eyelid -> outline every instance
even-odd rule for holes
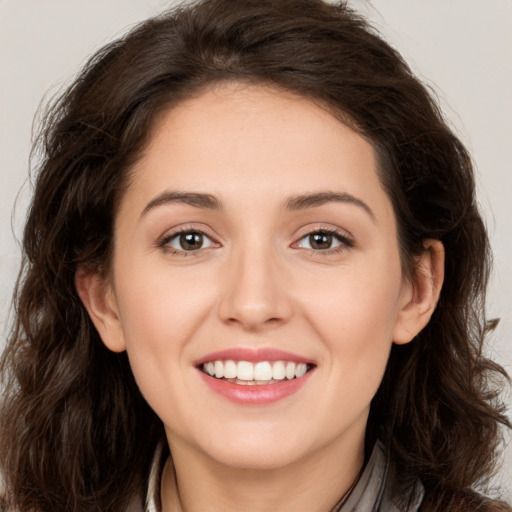
[[[303,249],[313,252],[316,254],[321,254],[326,255],[346,250],[355,247],[356,244],[353,236],[345,230],[338,227],[321,225],[318,225],[313,227],[311,226],[301,229],[291,246],[292,248]],[[337,238],[340,243],[340,245],[327,249],[317,249],[300,247],[298,244],[304,239],[316,233],[319,233],[331,235]]]
[[[221,245],[216,238],[207,232],[208,230],[196,227],[192,225],[179,226],[165,232],[158,240],[156,244],[157,247],[174,254],[185,255],[189,255],[196,254],[212,247],[220,247]],[[172,247],[169,244],[172,240],[185,233],[197,233],[202,235],[206,238],[211,241],[212,244],[208,247],[188,251]]]

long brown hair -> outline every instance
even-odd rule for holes
[[[130,171],[148,139],[157,114],[218,81],[233,80],[267,84],[303,95],[328,107],[372,143],[378,156],[380,177],[396,211],[403,268],[410,273],[427,237],[442,240],[446,251],[445,281],[437,309],[430,323],[411,344],[393,347],[384,379],[372,403],[367,437],[378,436],[388,448],[405,488],[420,478],[427,492],[428,510],[441,510],[446,500],[482,483],[492,474],[500,441],[499,425],[510,425],[495,390],[506,375],[504,370],[484,356],[482,347],[486,330],[485,295],[490,266],[490,254],[486,230],[476,205],[472,166],[467,151],[447,126],[434,100],[401,58],[363,19],[342,3],[336,6],[313,0],[204,0],[148,20],[94,54],[73,84],[46,113],[37,148],[43,153],[24,235],[22,268],[15,293],[15,321],[0,366],[4,389],[0,412],[0,466],[6,485],[6,505],[18,511],[123,511],[135,497],[142,505],[148,471],[155,448],[165,438],[161,422],[142,397],[134,381],[126,355],[109,352],[102,343],[77,294],[73,280],[79,266],[108,273],[113,240],[113,220]]]

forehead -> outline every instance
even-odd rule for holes
[[[376,181],[376,167],[375,154],[371,144],[324,108],[303,97],[271,87],[232,83],[221,83],[161,113],[154,125],[151,136],[133,171],[134,184],[140,186],[152,176],[173,178],[175,186],[188,185],[201,185],[208,177],[220,184],[224,179],[223,188],[235,180],[240,185],[254,181],[271,186],[285,180],[290,187],[310,186],[321,179],[321,170],[335,174],[341,170],[354,169],[354,175],[361,184]]]

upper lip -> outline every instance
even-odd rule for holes
[[[236,347],[210,353],[199,359],[194,363],[196,367],[208,362],[220,360],[229,360],[254,362],[267,361],[271,362],[276,361],[289,361],[297,363],[315,364],[312,360],[294,353],[273,348],[257,348],[259,349],[240,347]]]

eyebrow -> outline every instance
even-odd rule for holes
[[[348,193],[343,193],[326,191],[316,193],[293,196],[286,201],[284,205],[284,209],[289,210],[303,210],[309,208],[318,207],[330,202],[348,203],[361,208],[369,215],[375,223],[376,219],[375,215],[369,206],[362,200]]]
[[[345,203],[352,204],[361,208],[376,222],[376,218],[370,207],[362,200],[348,193],[344,193],[328,191],[293,196],[287,199],[284,204],[284,209],[291,211],[304,210],[310,208],[319,207],[327,203],[332,202]],[[151,200],[145,207],[140,216],[143,216],[156,207],[163,205],[175,203],[183,203],[198,208],[214,210],[222,210],[222,205],[216,197],[210,194],[203,193],[172,191],[166,191]]]
[[[220,203],[213,195],[201,193],[184,192],[174,191],[166,191],[153,199],[147,204],[142,212],[141,216],[143,216],[156,207],[163,205],[175,203],[182,203],[199,208],[215,210],[223,209]]]

